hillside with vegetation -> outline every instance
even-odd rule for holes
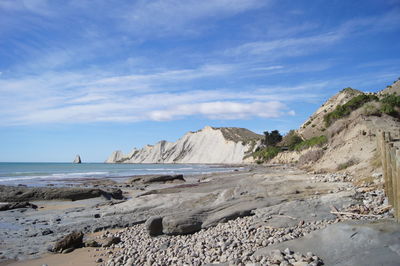
[[[397,132],[400,127],[400,79],[378,93],[366,93],[350,88],[345,88],[328,100],[297,130],[291,130],[277,142],[268,144],[266,135],[262,145],[252,154],[256,163],[294,163],[306,169],[319,172],[340,171],[344,170],[360,174],[373,171],[380,166],[376,158],[379,156],[376,151],[376,141],[375,137],[379,130],[383,130]]]

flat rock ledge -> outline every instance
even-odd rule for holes
[[[137,183],[142,184],[161,183],[172,183],[185,182],[185,180],[182,174],[177,174],[179,175],[150,175],[136,176],[129,179],[126,183],[129,184],[133,184]]]
[[[123,198],[121,189],[112,189],[107,191],[99,189],[93,188],[60,188],[38,187],[31,188],[27,187],[4,186],[0,186],[0,202],[22,202],[38,200],[73,200],[71,201],[93,198],[103,196],[107,198],[121,199]]]

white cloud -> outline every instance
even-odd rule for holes
[[[307,85],[296,87],[254,88],[249,90],[225,89],[201,89],[195,90],[185,87],[185,81],[192,85],[197,79],[229,77],[242,70],[228,65],[206,65],[195,69],[182,69],[135,75],[113,77],[108,74],[95,72],[70,73],[66,72],[51,72],[36,76],[22,78],[8,79],[4,78],[0,79],[0,118],[4,125],[9,124],[68,123],[87,123],[103,121],[122,122],[132,122],[150,120],[169,120],[198,115],[213,119],[244,119],[252,117],[261,117],[268,118],[288,115],[287,103],[291,101],[308,100],[318,96],[305,92]],[[173,86],[166,90],[165,86]],[[105,78],[100,76],[109,76]]]
[[[229,102],[215,101],[217,102],[209,102],[193,104],[185,104],[177,106],[164,110],[158,110],[150,112],[149,117],[153,120],[159,121],[176,119],[194,115],[202,115],[212,119],[224,119],[228,120],[237,119],[244,119],[252,117],[275,118],[283,115],[283,110],[287,108],[282,102],[253,102],[249,103]]]

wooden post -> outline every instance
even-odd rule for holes
[[[393,143],[390,143],[389,148],[390,146],[390,160],[392,181],[393,199],[393,204],[394,212],[396,219],[398,219],[397,212],[398,208],[397,193],[397,177],[396,158],[396,148]]]
[[[386,159],[385,142],[386,136],[385,132],[381,132],[379,135],[380,144],[381,160],[382,168],[384,179],[384,190],[387,197],[388,195],[388,180],[386,163]]]
[[[396,160],[397,172],[396,176],[397,180],[397,193],[396,197],[397,203],[397,208],[395,211],[396,214],[397,212],[396,218],[398,223],[400,220],[400,149],[397,149],[396,152]]]
[[[391,154],[390,152],[391,148],[389,144],[390,144],[391,139],[390,132],[387,132],[385,135],[385,141],[386,167],[387,180],[387,184],[388,200],[390,205],[394,206],[393,195],[393,184],[392,175]]]

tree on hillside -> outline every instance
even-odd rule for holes
[[[270,146],[274,146],[282,140],[282,136],[279,132],[278,130],[274,130],[270,132],[266,131],[264,133],[264,142],[263,144],[268,147]]]
[[[282,146],[290,148],[289,149],[289,150],[293,150],[295,146],[303,141],[303,139],[297,134],[295,130],[290,130],[283,138],[282,142],[281,143]]]

